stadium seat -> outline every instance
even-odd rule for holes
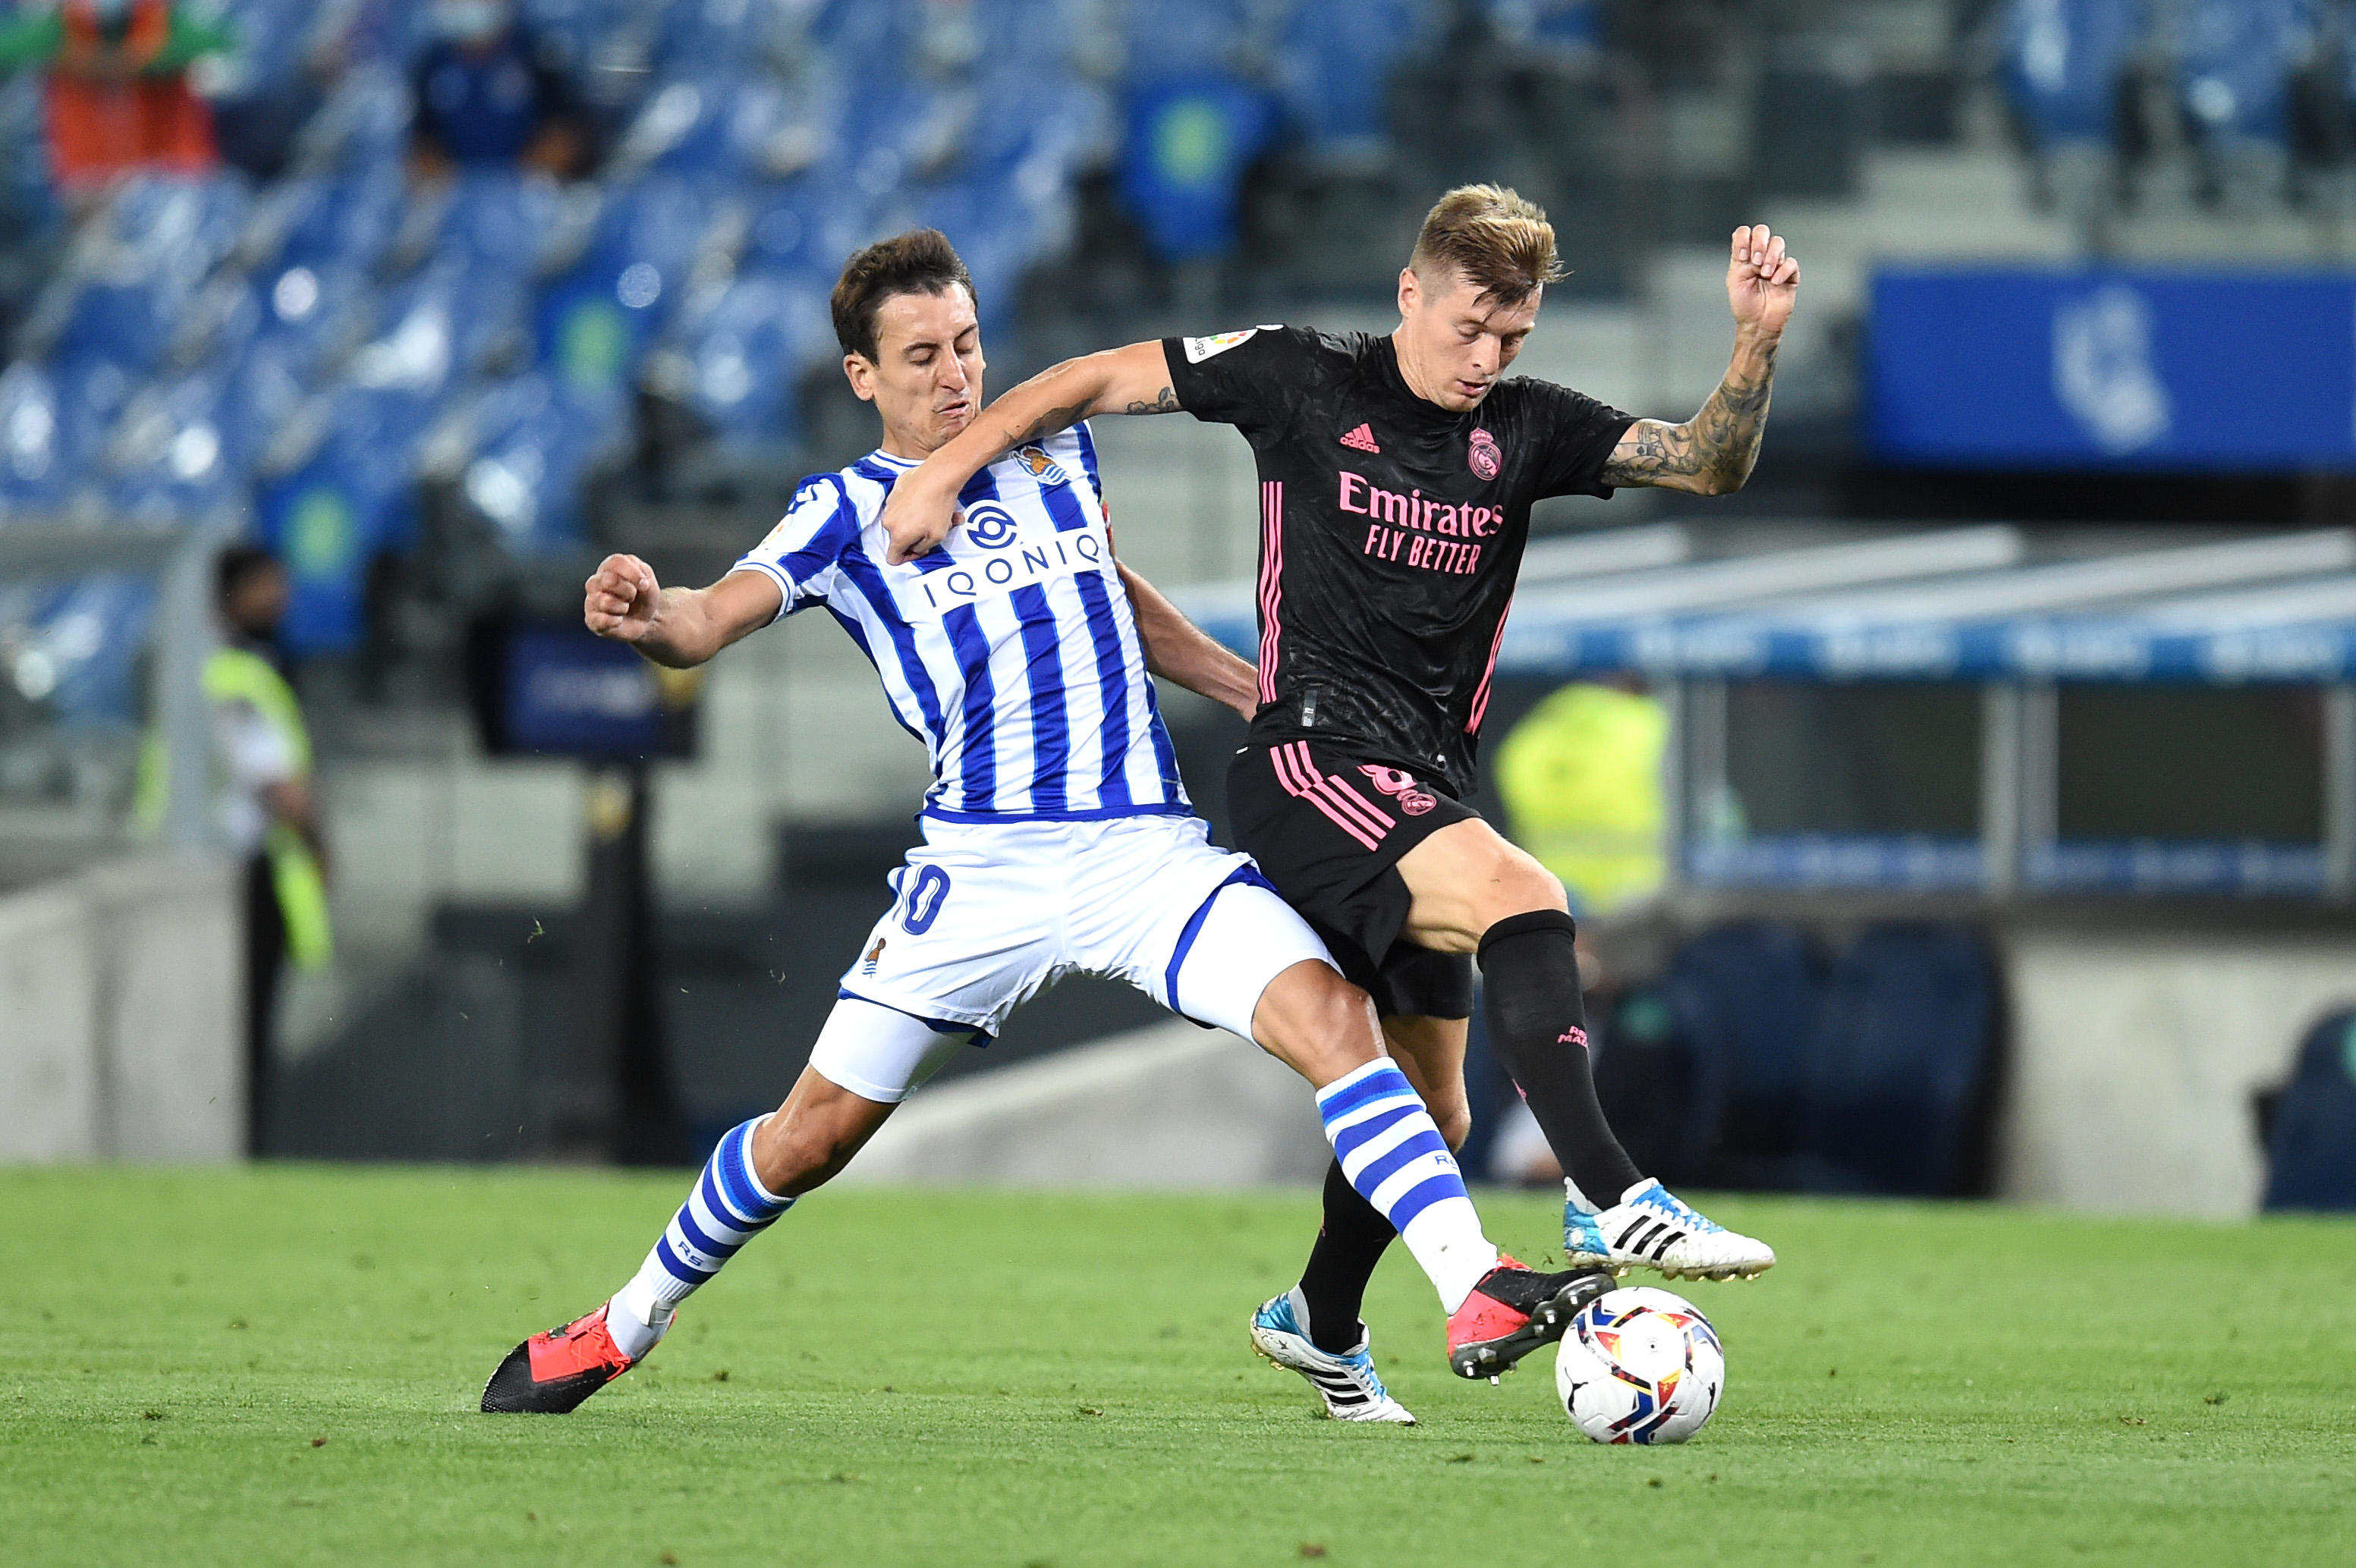
[[[1923,1196],[1964,1196],[1984,1190],[1998,1026],[1997,989],[1987,952],[1977,934],[1966,927],[1922,923],[1889,923],[1869,926],[1836,961],[1826,993],[1820,1025],[1806,1057],[1799,1141],[1806,1186]]]
[[[1244,0],[1132,0],[1124,16],[1129,75],[1132,80],[1226,71],[1237,68],[1251,41],[1252,6]]]
[[[1270,140],[1276,117],[1270,96],[1230,75],[1203,74],[1164,78],[1131,90],[1129,104],[1129,130],[1120,166],[1121,189],[1153,250],[1165,261],[1184,261],[1221,255],[1235,242],[1237,192],[1244,171]]]
[[[1520,51],[1537,50],[1566,57],[1584,57],[1602,48],[1606,42],[1603,6],[1599,0],[1484,0],[1488,21],[1499,37]]]
[[[253,452],[234,448],[224,432],[222,417],[232,379],[229,371],[217,366],[153,381],[132,394],[102,457],[112,510],[122,520],[160,524],[210,517],[215,523],[232,523],[244,496],[243,474]]]
[[[2032,146],[2042,153],[2072,142],[2111,144],[2118,124],[2121,79],[2150,24],[2144,0],[2011,0],[2002,28],[1999,76],[2019,122]]]
[[[21,359],[0,372],[0,520],[48,517],[62,508],[72,474],[72,453],[56,378],[42,365]]]
[[[585,533],[584,475],[627,446],[627,389],[620,387],[581,388],[534,371],[486,389],[467,412],[469,452],[450,455],[459,468],[461,495],[508,549],[521,556],[539,554],[578,544]]]
[[[2253,140],[2279,144],[2287,138],[2288,91],[2291,73],[2316,51],[2318,23],[2312,0],[2192,0],[2181,16],[2176,64],[2177,83],[2190,124],[2209,140]]]
[[[1304,0],[1292,12],[1280,51],[1278,80],[1287,118],[1313,158],[1351,162],[1379,160],[1387,144],[1388,84],[1398,59],[1433,30],[1433,7],[1418,0]]]
[[[799,375],[813,356],[831,353],[832,333],[826,303],[831,274],[789,270],[746,272],[739,275],[686,332],[681,347],[688,372],[680,400],[725,441],[760,444],[790,442]]]
[[[686,182],[659,176],[608,188],[577,254],[561,262],[537,290],[532,308],[538,362],[577,388],[622,389],[635,375],[640,357],[675,312],[711,217],[711,206]]]
[[[1641,1170],[1671,1183],[1700,1181],[1709,1170],[1711,1126],[1697,1107],[1718,1100],[1711,1066],[1703,1060],[1696,1042],[1680,1031],[1662,987],[1639,987],[1600,1008],[1590,998],[1594,1073],[1598,1095],[1616,1136]]]
[[[96,572],[37,591],[38,602],[27,620],[27,645],[42,653],[50,687],[42,699],[64,725],[128,731],[139,722],[144,708],[140,670],[157,592],[154,578],[140,572]]]
[[[294,455],[288,467],[266,479],[254,497],[259,537],[286,565],[290,581],[290,604],[281,629],[282,641],[291,654],[341,653],[354,649],[362,638],[368,574],[380,555],[402,549],[414,537],[416,503],[410,409],[402,401],[349,389],[327,402],[310,451]]]
[[[2356,1210],[2356,1011],[2345,1011],[2325,1019],[2311,1031],[2300,1048],[2296,1072],[2276,1101],[2267,1140],[2268,1179],[2263,1204],[2266,1210]]]
[[[1818,1031],[1826,997],[1823,967],[1804,933],[1788,923],[1757,922],[1724,925],[1691,939],[1679,949],[1660,988],[1676,1035],[1694,1057],[1694,1097],[1690,1112],[1695,1165],[1706,1164],[1710,1180],[1740,1185],[1783,1185],[1777,1164],[1796,1153],[1809,1053]]]

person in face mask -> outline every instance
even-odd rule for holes
[[[429,12],[434,37],[412,70],[415,112],[412,133],[412,168],[421,179],[442,178],[468,166],[526,166],[562,178],[580,174],[584,161],[583,121],[568,80],[547,62],[536,38],[517,16],[510,0],[433,0]]]
[[[120,174],[145,167],[183,174],[202,173],[219,162],[208,106],[187,87],[187,68],[200,55],[230,49],[235,40],[228,27],[197,18],[169,0],[63,0],[54,10],[26,14],[0,27],[0,70],[39,65],[48,70],[48,135],[55,176],[70,196],[87,195]]]

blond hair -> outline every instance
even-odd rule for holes
[[[1419,277],[1435,283],[1443,272],[1455,272],[1476,286],[1480,296],[1508,305],[1518,304],[1543,285],[1562,277],[1554,232],[1542,209],[1509,188],[1481,183],[1451,189],[1430,208],[1421,227],[1409,264]]]

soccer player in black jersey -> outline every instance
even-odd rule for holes
[[[1566,1171],[1565,1263],[1712,1278],[1755,1275],[1774,1262],[1769,1247],[1709,1222],[1636,1169],[1612,1133],[1593,1091],[1570,916],[1561,884],[1463,805],[1534,500],[1647,485],[1716,496],[1741,486],[1761,446],[1777,345],[1795,301],[1799,265],[1764,225],[1734,230],[1727,282],[1737,340],[1726,379],[1684,424],[1634,417],[1568,389],[1505,374],[1536,320],[1545,284],[1559,276],[1553,230],[1538,208],[1509,191],[1479,185],[1450,192],[1429,214],[1398,285],[1399,326],[1387,337],[1269,327],[1133,345],[1066,362],[1010,392],[898,485],[884,517],[898,556],[925,553],[954,526],[954,499],[971,474],[1004,451],[1095,414],[1184,411],[1239,428],[1258,457],[1262,521],[1258,670],[1238,660],[1230,675],[1257,712],[1228,780],[1235,836],[1376,1001],[1389,1044],[1452,1145],[1470,1129],[1461,1067],[1477,952],[1492,1038]],[[1388,1229],[1335,1169],[1327,1175],[1324,1223],[1299,1289],[1263,1307],[1253,1327],[1260,1349],[1314,1381],[1322,1359],[1364,1344],[1357,1307]]]

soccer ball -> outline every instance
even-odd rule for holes
[[[1616,1288],[1596,1298],[1577,1315],[1558,1347],[1556,1368],[1557,1391],[1571,1421],[1592,1440],[1605,1444],[1682,1443],[1708,1422],[1719,1402],[1726,1378],[1722,1348],[1711,1325],[1694,1306],[1667,1291],[1651,1287]]]

